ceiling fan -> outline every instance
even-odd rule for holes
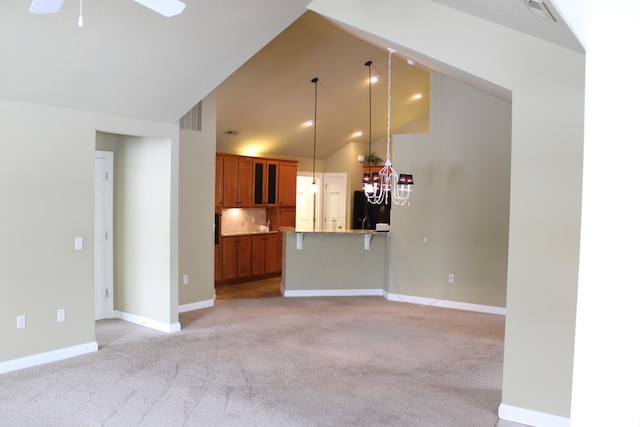
[[[169,17],[181,14],[186,4],[181,1],[177,0],[133,0],[136,2],[166,17]],[[48,14],[55,13],[59,11],[64,0],[33,0],[29,12],[35,14]]]

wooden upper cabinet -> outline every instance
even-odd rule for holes
[[[278,166],[278,162],[264,159],[253,159],[253,207],[272,207],[277,205],[277,188]]]
[[[253,200],[253,165],[252,158],[240,157],[222,156],[223,163],[223,185],[223,207],[229,208],[238,207],[251,207]]]
[[[293,162],[280,162],[279,166],[278,183],[278,207],[296,207],[296,189],[297,167],[297,163]]]
[[[296,207],[296,193],[297,161],[283,161],[275,159],[245,157],[231,154],[217,154],[216,159],[215,208],[240,208],[263,207],[271,208],[280,207]]]

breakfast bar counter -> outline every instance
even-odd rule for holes
[[[297,230],[292,227],[281,227],[283,238],[282,289],[284,296],[356,295],[382,295],[387,286],[387,265],[389,233],[370,230]]]

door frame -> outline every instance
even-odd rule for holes
[[[315,196],[315,203],[316,229],[319,229],[321,224],[322,206],[323,174],[319,173],[316,173],[316,183],[318,191]],[[299,171],[297,174],[298,177],[313,178],[313,173],[309,172]],[[296,212],[296,219],[298,215]]]
[[[339,178],[341,182],[341,191],[344,196],[340,202],[340,211],[343,215],[341,228],[344,230],[348,229],[350,221],[348,213],[349,199],[349,195],[347,191],[348,185],[348,174],[345,172],[340,172],[332,173],[328,172],[323,174],[323,181],[322,192],[320,198],[322,201],[322,216],[320,219],[321,228],[327,229],[331,229],[326,221],[328,205],[326,202],[326,197],[328,196],[327,187],[327,182],[333,178]]]
[[[114,248],[113,239],[114,235],[113,230],[114,202],[114,153],[110,151],[106,151],[96,150],[94,157],[94,169],[95,167],[95,160],[104,159],[107,174],[105,178],[105,225],[106,239],[105,260],[98,260],[97,241],[95,235],[98,231],[96,226],[97,218],[97,212],[94,211],[94,291],[96,291],[97,281],[95,275],[97,268],[98,262],[104,263],[105,269],[105,284],[108,294],[105,300],[106,308],[106,318],[115,318],[114,305]],[[96,204],[94,200],[94,210]]]

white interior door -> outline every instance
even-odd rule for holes
[[[296,230],[311,231],[314,229],[314,208],[315,210],[316,228],[319,228],[320,222],[320,201],[319,194],[310,191],[313,176],[297,175],[296,210]],[[316,182],[320,190],[322,188],[321,181],[321,177],[316,176]]]
[[[347,173],[325,173],[323,176],[324,181],[323,192],[323,221],[322,228],[326,230],[346,229],[346,189]]]
[[[96,151],[95,158],[94,185],[94,202],[95,206],[94,213],[94,276],[95,298],[95,319],[98,320],[113,316],[113,245],[112,241],[113,227],[113,152]]]

